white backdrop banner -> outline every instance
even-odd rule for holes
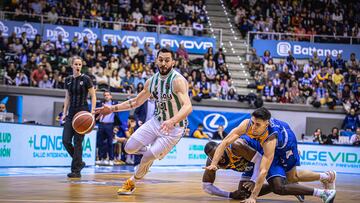
[[[56,127],[32,125],[5,123],[0,123],[0,167],[9,166],[71,166],[71,159],[62,143],[62,137],[63,127]],[[96,139],[96,131],[93,131],[86,135],[83,144],[83,159],[87,165],[95,165]]]
[[[298,169],[307,169],[315,171],[320,171],[335,170],[338,172],[360,174],[360,147],[331,145],[331,146],[311,144],[305,144],[299,143],[298,147],[300,154],[301,165]],[[207,157],[204,152],[204,148],[208,140],[189,138],[183,138],[164,159],[155,162],[154,165],[168,165],[172,166],[179,165],[177,166],[195,165],[204,166],[206,162]]]

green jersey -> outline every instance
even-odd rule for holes
[[[179,112],[182,106],[179,100],[179,98],[174,91],[173,84],[176,77],[181,77],[184,79],[182,75],[173,69],[169,73],[165,78],[161,76],[159,72],[155,74],[150,78],[150,82],[149,91],[155,100],[155,117],[161,122],[165,121],[171,118]],[[178,123],[180,127],[186,127],[187,120],[186,119]]]

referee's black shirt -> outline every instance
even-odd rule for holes
[[[73,117],[77,112],[82,111],[89,111],[88,102],[87,104],[88,90],[89,88],[93,87],[93,85],[92,81],[89,76],[82,74],[81,75],[77,77],[69,76],[65,79],[65,85],[64,89],[68,91],[70,99],[69,104],[69,117]]]

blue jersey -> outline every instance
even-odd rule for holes
[[[271,136],[276,136],[277,140],[273,162],[268,172],[267,179],[278,176],[286,176],[286,172],[290,171],[293,168],[300,165],[300,159],[297,148],[297,142],[295,134],[287,123],[273,118],[271,118],[269,122],[270,122],[268,127],[265,131],[261,136],[254,136],[252,132],[253,132],[253,126],[251,120],[250,120],[246,131],[249,136],[253,139],[259,140],[261,147]],[[263,152],[258,150],[257,150],[259,152]]]

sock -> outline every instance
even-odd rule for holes
[[[135,178],[134,175],[129,178],[132,182],[134,182],[135,184],[136,180]]]
[[[317,197],[321,197],[321,194],[325,193],[324,192],[324,190],[322,189],[316,189],[315,187],[314,191],[313,196]]]
[[[323,180],[328,180],[329,179],[329,175],[326,173],[320,173],[320,178],[321,182]]]

